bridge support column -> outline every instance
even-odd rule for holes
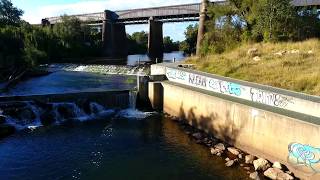
[[[102,33],[102,38],[103,50],[102,54],[105,56],[110,57],[126,57],[127,55],[127,42],[125,26],[124,24],[119,24],[115,23],[114,13],[110,11],[105,11],[105,18],[103,22]]]
[[[201,46],[205,33],[205,22],[207,19],[207,14],[208,0],[202,0],[201,7],[200,17],[199,24],[197,40],[196,53],[197,56],[201,55],[200,54],[200,50]]]
[[[158,58],[158,62],[162,62],[163,56],[163,24],[161,21],[157,21],[155,20],[151,17],[149,20],[149,26],[148,45],[148,54],[152,61],[154,61]]]

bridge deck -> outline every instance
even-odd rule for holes
[[[179,5],[148,8],[134,9],[128,10],[114,11],[117,16],[117,22],[127,24],[137,24],[148,23],[148,18],[153,17],[164,22],[169,22],[192,21],[197,21],[199,18],[199,14],[201,6],[201,3],[196,3],[190,4]],[[97,13],[82,14],[76,15],[70,15],[73,17],[79,18],[81,21],[95,23],[101,23],[104,19],[104,12],[99,12]],[[320,0],[293,0],[292,3],[296,6],[311,6],[320,5]],[[56,17],[45,18],[52,24],[54,24],[61,21],[61,17],[60,16]],[[223,4],[227,2],[223,0],[215,0],[210,3],[216,3]]]

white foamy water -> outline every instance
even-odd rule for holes
[[[42,67],[47,69],[48,70],[53,72],[58,71],[66,71],[83,72],[87,72],[103,74],[124,75],[147,75],[150,71],[148,67],[144,66],[135,66],[115,65],[91,65],[71,64],[52,64],[48,65],[43,65]]]

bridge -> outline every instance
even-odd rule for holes
[[[102,39],[105,51],[104,54],[107,56],[123,56],[127,54],[124,46],[126,39],[125,25],[138,24],[149,24],[149,35],[148,52],[151,58],[161,58],[163,53],[162,30],[162,23],[175,22],[200,21],[198,41],[200,41],[204,31],[203,24],[206,15],[207,1],[202,0],[202,3],[186,4],[180,5],[156,7],[114,11],[107,10],[103,12],[85,14],[71,15],[68,17],[74,17],[79,19],[89,25],[98,26],[102,26]],[[320,6],[320,0],[293,0],[292,4],[297,7],[306,6]],[[42,20],[42,25],[55,24],[62,21],[62,16],[50,17]],[[224,5],[229,2],[225,0],[215,0],[208,3]],[[201,19],[201,14],[203,18]]]

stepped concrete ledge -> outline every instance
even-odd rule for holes
[[[42,103],[48,103],[67,102],[82,103],[85,101],[95,102],[108,108],[128,108],[129,106],[130,90],[115,90],[113,91],[96,91],[78,92],[59,94],[48,94],[34,95],[12,96],[0,96],[0,102],[19,101],[34,101]]]
[[[161,81],[149,82],[149,95],[152,106],[157,108],[162,107],[163,112],[185,119],[190,125],[203,130],[228,143],[236,147],[256,156],[265,158],[273,162],[277,161],[285,165],[298,177],[302,179],[320,179],[320,97],[305,94],[239,80],[201,72],[186,68],[178,67],[181,65],[174,63],[171,64],[164,63],[151,66],[151,76],[166,76],[167,80]],[[163,97],[155,98],[155,95]]]

